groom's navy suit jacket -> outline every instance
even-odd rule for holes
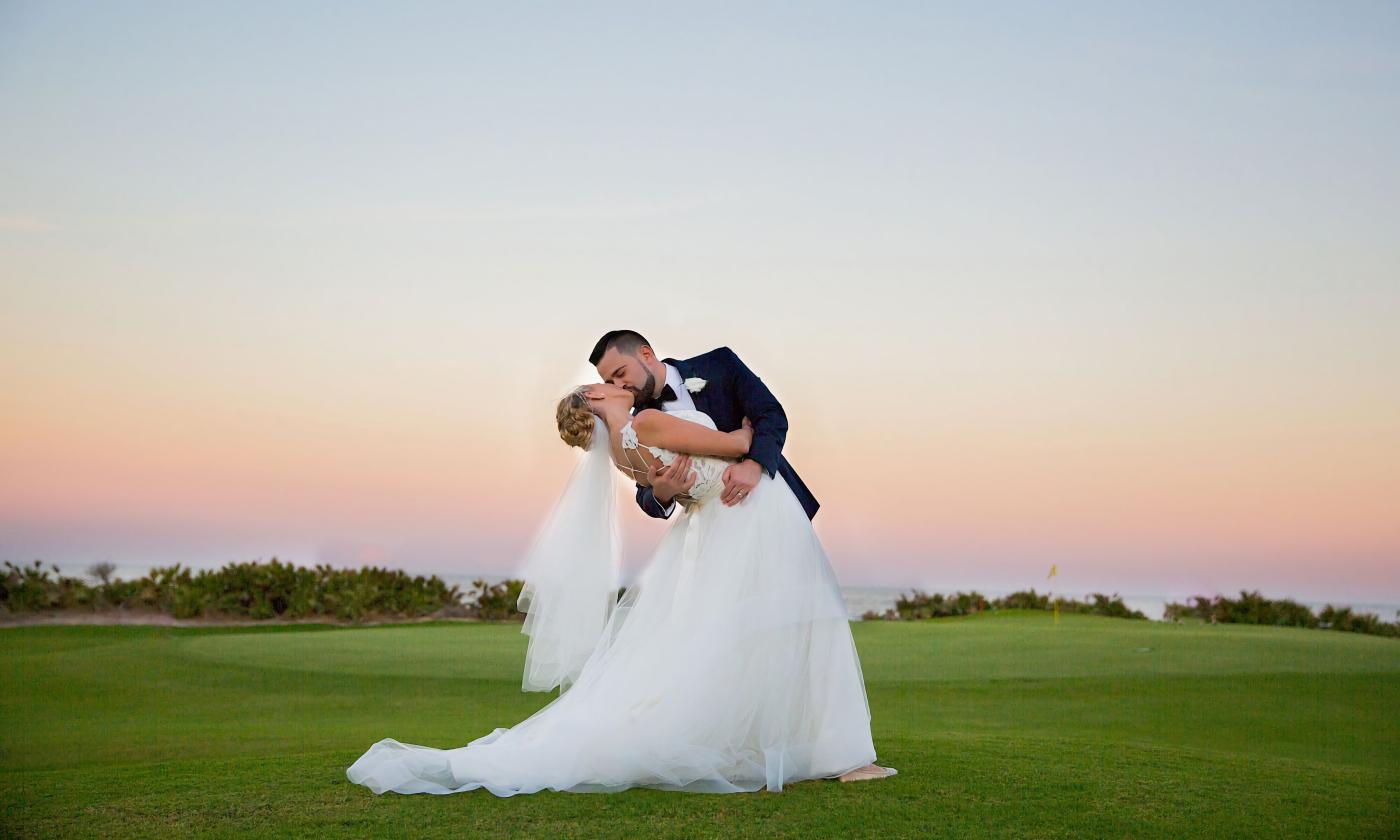
[[[757,461],[770,476],[781,475],[799,500],[810,519],[816,515],[819,504],[781,452],[788,429],[788,422],[783,408],[771,392],[729,347],[722,347],[684,361],[670,358],[662,360],[676,367],[683,379],[698,378],[706,380],[706,385],[699,391],[690,394],[697,410],[710,416],[720,431],[728,432],[740,429],[743,417],[748,417],[753,427],[753,438],[747,458]],[[650,487],[638,485],[635,499],[642,510],[654,518],[667,518],[669,514],[657,502]]]

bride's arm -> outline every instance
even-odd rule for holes
[[[641,444],[664,448],[679,453],[736,458],[747,453],[752,440],[752,430],[746,427],[729,433],[720,432],[698,423],[671,416],[660,410],[648,409],[638,413],[633,420],[633,427]]]

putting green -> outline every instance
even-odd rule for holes
[[[380,737],[450,748],[522,719],[550,699],[518,690],[525,640],[518,625],[439,623],[350,629],[321,627],[187,628],[92,626],[7,628],[1,631],[0,750],[0,835],[70,837],[231,836],[706,836],[1209,837],[1395,837],[1400,802],[1400,641],[1345,633],[1239,626],[1174,625],[1082,616],[1000,613],[963,619],[852,624],[864,668],[879,759],[901,770],[897,778],[863,783],[803,782],[775,794],[716,796],[636,790],[614,795],[545,793],[499,800],[482,791],[444,797],[375,795],[346,781],[343,768]]]

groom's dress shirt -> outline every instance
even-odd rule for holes
[[[661,403],[661,410],[668,412],[679,410],[696,410],[692,395],[685,389],[680,372],[672,365],[665,363],[666,379],[665,384],[670,386],[677,396],[676,400],[669,400]]]

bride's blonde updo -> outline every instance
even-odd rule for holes
[[[566,444],[587,450],[590,446],[594,428],[594,416],[588,405],[586,394],[589,386],[582,386],[562,398],[558,404],[556,416],[560,437]]]

